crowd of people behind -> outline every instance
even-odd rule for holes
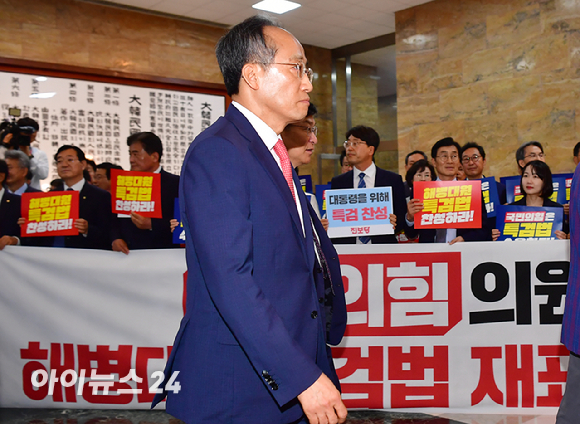
[[[40,191],[40,181],[48,176],[49,164],[46,154],[32,145],[39,129],[38,123],[28,116],[17,121],[18,127],[31,129],[19,135],[8,134],[3,138],[4,160],[0,159],[0,250],[9,245],[68,247],[113,250],[127,254],[134,249],[172,248],[179,246],[173,243],[172,233],[178,224],[174,217],[174,199],[178,197],[180,177],[162,170],[163,145],[158,136],[150,132],[133,133],[127,140],[131,171],[159,173],[161,182],[162,218],[147,218],[136,212],[126,215],[114,215],[111,206],[111,170],[123,167],[107,162],[98,164],[86,158],[81,148],[71,145],[61,145],[54,157],[59,178],[50,182],[50,191],[74,190],[79,192],[79,218],[73,223],[80,233],[76,236],[52,237],[21,237],[20,227],[25,222],[21,215],[20,195]],[[430,160],[424,151],[415,150],[405,156],[405,177],[377,167],[374,160],[381,139],[373,127],[357,126],[348,130],[340,158],[341,173],[331,180],[331,189],[392,187],[393,199],[393,213],[390,220],[396,228],[396,234],[339,238],[332,239],[335,244],[373,244],[408,242],[430,243],[435,242],[489,241],[498,239],[500,232],[496,227],[495,218],[488,218],[484,202],[482,202],[482,228],[430,230],[414,228],[414,216],[423,209],[423,202],[413,196],[414,181],[427,181],[480,180],[485,178],[486,154],[483,147],[473,142],[461,146],[449,136],[440,140],[431,147]],[[553,194],[551,170],[545,162],[545,155],[541,143],[532,141],[523,144],[516,151],[516,161],[521,174],[520,184],[523,198],[510,204],[522,206],[563,207],[549,198]],[[293,167],[298,171],[299,167],[309,163],[317,143],[316,107],[311,103],[307,115],[303,120],[288,125],[280,135],[283,140]],[[507,204],[506,187],[496,180],[500,204]],[[574,160],[577,165],[580,160],[580,142],[574,148]],[[560,240],[567,238],[567,225],[564,230],[555,233]],[[307,192],[317,214],[316,198]],[[322,217],[323,226],[328,227],[328,220]],[[564,205],[564,214],[568,214],[568,205]]]
[[[425,152],[417,150],[408,153],[405,158],[405,174],[403,183],[397,182],[397,174],[382,170],[374,165],[374,154],[378,148],[378,136],[372,128],[359,126],[352,129],[347,133],[348,141],[344,143],[346,149],[340,159],[342,172],[346,173],[344,177],[335,177],[332,181],[332,188],[347,188],[338,182],[353,179],[350,188],[359,187],[393,186],[394,211],[397,219],[397,238],[380,238],[376,236],[369,238],[351,238],[350,242],[362,243],[415,242],[425,243],[446,242],[451,244],[464,241],[495,241],[502,235],[496,224],[496,218],[488,217],[484,202],[482,198],[482,227],[470,229],[442,229],[434,230],[414,228],[414,215],[424,209],[423,201],[414,198],[413,187],[415,181],[440,181],[481,180],[485,178],[486,154],[484,147],[474,142],[469,142],[461,146],[450,137],[442,138],[431,147],[430,160]],[[520,175],[521,198],[509,205],[535,207],[563,207],[565,216],[569,215],[569,204],[562,205],[550,199],[553,193],[552,173],[545,161],[546,157],[541,143],[537,141],[523,143],[517,150],[515,156]],[[495,180],[500,205],[508,204],[505,185]],[[563,231],[555,231],[557,239],[569,238],[567,220],[564,219]],[[580,162],[580,142],[573,149],[574,161],[576,165]],[[392,182],[387,184],[380,181],[380,174],[390,177]],[[365,176],[366,183],[356,185],[361,174]],[[405,199],[407,208],[401,207],[401,198]],[[369,174],[371,182],[369,186]]]

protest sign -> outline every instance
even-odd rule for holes
[[[486,177],[481,180],[481,187],[483,200],[485,204],[487,216],[490,217],[495,217],[497,208],[500,204],[499,196],[497,188],[497,184],[494,177]]]
[[[377,187],[379,188],[326,190],[326,206],[329,222],[328,237],[370,236],[375,235],[394,234],[394,229],[390,222],[389,214],[393,213],[392,192],[391,187]]]
[[[78,229],[74,227],[75,220],[79,218],[79,192],[72,190],[67,191],[42,193],[44,192],[27,193],[23,193],[21,200],[21,211],[22,215],[25,219],[25,223],[21,227],[21,237],[49,236],[55,236],[78,235]]]
[[[160,174],[147,172],[125,171],[121,170],[111,169],[111,181],[112,209],[113,213],[124,214],[135,212],[143,216],[151,218],[162,218],[161,199]]]
[[[423,201],[424,206],[423,210],[415,215],[415,228],[421,229],[456,228],[481,228],[481,204],[482,200],[480,179],[473,181],[418,181],[414,183],[415,198]]]
[[[555,231],[561,231],[563,227],[563,208],[557,207],[551,207],[505,206],[501,205],[498,209],[496,224],[501,233],[499,240],[513,239],[524,240],[541,240],[557,239]]]

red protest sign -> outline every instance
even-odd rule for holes
[[[481,228],[481,181],[432,181],[414,182],[414,188],[415,198],[423,201],[424,206],[423,210],[415,215],[414,226],[419,229],[432,228]]]
[[[79,193],[76,191],[61,191],[63,192],[33,193],[23,193],[21,200],[21,212],[26,222],[21,227],[21,237],[54,236],[78,235],[78,229],[74,227],[74,223],[79,217]]]
[[[161,199],[160,174],[147,172],[127,171],[111,169],[111,181],[112,209],[113,213],[124,214],[135,212],[143,216],[153,218],[162,218]]]

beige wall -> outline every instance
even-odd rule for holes
[[[7,0],[0,3],[0,14],[2,21],[0,28],[0,56],[93,68],[214,83],[223,83],[214,53],[214,46],[224,30],[219,28],[111,7],[70,0]]]
[[[405,154],[415,149],[429,151],[433,143],[444,136],[452,136],[461,144],[472,141],[483,145],[488,156],[488,175],[503,176],[516,174],[515,151],[521,143],[536,139],[544,145],[548,163],[554,173],[573,171],[572,149],[578,140],[580,128],[580,99],[578,95],[580,91],[580,2],[563,0],[436,0],[429,3],[396,13],[397,80],[398,102],[399,168],[403,169]]]
[[[0,57],[29,60],[57,64],[196,81],[223,84],[223,80],[215,58],[214,48],[225,29],[212,26],[113,7],[70,0],[6,0],[0,2]],[[320,130],[318,152],[332,152],[332,114],[331,61],[330,50],[305,46],[310,67],[315,71],[314,90],[310,97],[319,109],[318,123]],[[312,160],[312,166],[305,166],[300,171],[304,174],[312,172],[314,182],[317,178],[316,155]],[[329,180],[334,174],[334,164],[326,163],[323,169],[323,181]]]

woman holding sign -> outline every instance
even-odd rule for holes
[[[508,205],[518,206],[539,207],[563,207],[562,205],[550,199],[553,193],[552,173],[548,165],[542,161],[536,160],[528,163],[524,166],[520,182],[521,191],[524,197]],[[554,232],[558,239],[567,239],[566,232],[558,230]],[[492,232],[493,241],[497,240],[501,233],[499,229],[493,229]],[[563,228],[566,230],[566,226]]]

